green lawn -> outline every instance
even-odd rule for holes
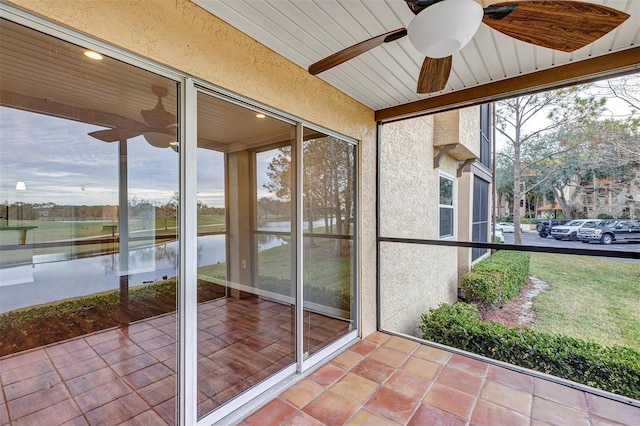
[[[640,351],[640,265],[612,260],[581,256],[538,253],[531,253],[530,274],[550,284],[550,288],[535,298],[535,307],[539,314],[536,330],[554,334],[562,334],[594,341],[607,345],[625,345]]]
[[[342,257],[332,256],[335,240],[316,238],[313,248],[305,247],[303,253],[305,299],[335,307],[341,307],[345,310],[349,310],[352,267],[352,258],[348,256]],[[258,288],[286,295],[292,296],[291,281],[291,245],[283,245],[262,251],[258,255],[257,284]],[[208,277],[224,279],[226,272],[226,264],[221,263],[198,268],[198,272],[201,277]]]

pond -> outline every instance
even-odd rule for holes
[[[34,263],[22,266],[0,269],[0,313],[23,307],[79,296],[116,289],[120,287],[120,257],[119,253],[72,259],[63,253],[57,255],[48,255],[34,256]],[[177,275],[178,241],[131,250],[128,257],[129,287],[150,283]],[[210,235],[197,238],[198,267],[226,262],[225,235]],[[261,234],[256,236],[259,251],[286,244],[285,240],[279,236]]]

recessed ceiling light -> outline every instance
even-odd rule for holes
[[[263,118],[267,117],[263,114],[260,113],[255,115],[257,116],[255,117],[259,118]]]
[[[102,60],[103,58],[103,56],[96,52],[92,51],[87,51],[83,54],[86,56],[91,59],[98,60]]]

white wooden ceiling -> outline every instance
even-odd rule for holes
[[[631,48],[640,45],[640,0],[590,0],[590,2],[614,8],[628,13],[632,16],[618,28],[590,45],[571,53],[560,52],[519,41],[502,34],[483,24],[469,44],[453,56],[453,66],[446,90],[426,95],[415,94],[417,80],[424,57],[412,46],[407,37],[378,47],[317,76],[353,98],[373,109],[378,110],[546,69]],[[312,63],[354,44],[389,31],[408,26],[414,16],[403,0],[191,0],[205,9],[306,70]],[[485,7],[504,0],[476,0]]]

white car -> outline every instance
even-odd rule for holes
[[[499,239],[499,241],[492,241],[490,242],[495,242],[504,243],[505,239],[504,238],[504,232],[502,228],[498,225],[495,225],[494,228],[495,237]]]
[[[503,222],[499,222],[501,223],[497,223],[497,226],[501,227],[504,233],[514,233],[514,227],[513,223]],[[524,231],[521,225],[520,230],[521,228],[521,232],[525,232]]]
[[[562,225],[553,226],[551,229],[550,234],[554,239],[559,240],[567,239],[571,241],[578,241],[578,233],[579,229],[586,225],[591,226],[595,223],[600,222],[596,220],[581,219],[579,220],[574,220]]]
[[[503,233],[513,233],[514,231],[514,225],[511,223],[503,222],[499,222],[501,223],[497,223],[497,227],[498,225],[501,229],[502,228]]]

